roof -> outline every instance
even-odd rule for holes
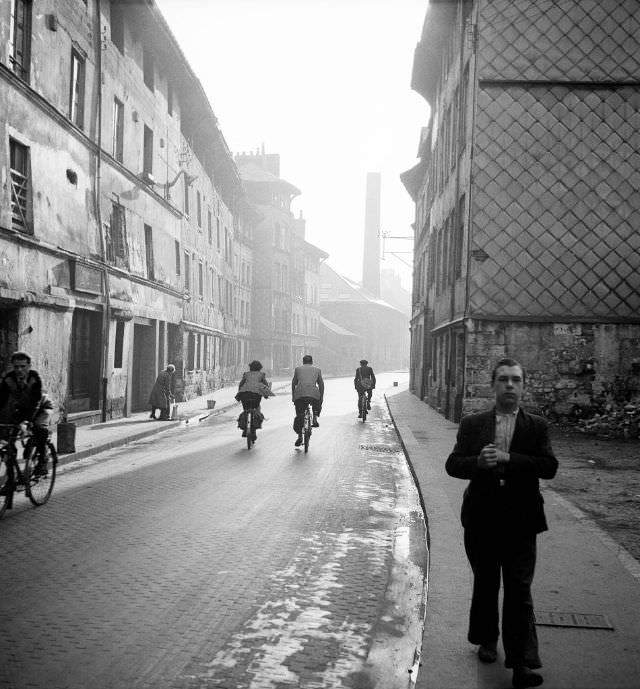
[[[336,292],[340,289],[340,296],[327,298],[322,295],[323,290],[321,285],[321,301],[325,303],[333,302],[346,303],[353,303],[374,304],[394,311],[405,316],[402,311],[384,300],[376,296],[356,282],[345,276],[339,274],[325,262],[320,265],[320,270],[324,278],[331,280]]]
[[[360,336],[327,319],[320,315],[320,322],[322,326],[334,333],[338,335],[352,337],[356,338],[360,338]]]
[[[237,164],[240,174],[241,179],[245,182],[261,184],[272,184],[286,187],[291,194],[298,195],[302,192],[291,183],[275,175],[257,163],[250,161],[244,161],[238,160]]]

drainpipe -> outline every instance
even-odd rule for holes
[[[465,289],[465,300],[463,318],[465,334],[463,341],[463,352],[462,385],[463,395],[466,388],[466,380],[467,336],[467,325],[469,318],[471,254],[470,256],[472,223],[473,183],[472,185],[475,132],[475,127],[477,100],[477,86],[476,82],[477,64],[478,23],[480,11],[479,4],[475,3],[470,17],[471,25],[473,31],[470,61],[472,69],[469,73],[469,81],[471,93],[470,104],[472,109],[471,128],[471,135],[469,139],[469,175],[467,199],[467,218],[468,226],[466,248],[467,257],[466,264]]]
[[[95,186],[96,218],[98,223],[103,266],[104,303],[102,325],[101,380],[101,422],[107,422],[108,378],[107,373],[108,367],[109,341],[111,311],[109,274],[107,264],[107,249],[105,232],[102,220],[101,205],[101,168],[102,136],[101,132],[102,124],[102,37],[101,14],[101,0],[96,0],[96,14],[94,30],[96,50],[97,116],[97,143]]]

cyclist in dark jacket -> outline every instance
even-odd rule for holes
[[[31,420],[36,447],[40,450],[44,449],[44,445],[48,437],[50,424],[53,408],[53,404],[43,392],[41,379],[37,371],[31,369],[31,358],[26,352],[16,352],[10,357],[13,369],[5,374],[0,383],[0,422],[8,424],[15,424]]]
[[[376,378],[372,368],[368,364],[368,360],[364,359],[360,361],[360,365],[356,370],[354,380],[354,386],[357,391],[359,397],[363,392],[367,392],[367,409],[372,409],[370,404],[373,390],[376,386]]]

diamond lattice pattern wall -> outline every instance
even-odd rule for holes
[[[617,88],[551,85],[512,85],[479,87],[473,177],[473,224],[470,250],[483,250],[488,258],[478,261],[472,258],[470,294],[472,315],[603,320],[638,319],[640,307],[640,89],[631,85]]]
[[[578,82],[589,81],[638,81],[640,76],[640,1],[630,0],[483,0],[478,24],[479,46],[478,77],[487,80],[553,80]]]

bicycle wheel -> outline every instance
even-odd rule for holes
[[[311,434],[312,432],[311,417],[308,406],[305,412],[304,423],[304,429],[303,427],[304,435],[304,452],[307,453],[308,451]]]
[[[254,419],[253,411],[250,409],[246,411],[246,433],[247,449],[251,449],[254,442],[254,424],[253,417]]]
[[[25,451],[26,455],[25,469],[24,470],[26,485],[26,493],[33,505],[38,506],[45,504],[51,495],[55,483],[57,460],[57,454],[51,442],[47,442],[44,447],[44,456],[41,456],[40,452],[36,451],[35,446],[27,447]]]
[[[361,418],[363,423],[365,423],[367,415],[367,400],[366,393],[360,395],[360,402],[359,400],[360,412]]]
[[[3,493],[0,497],[0,519],[8,507],[11,500],[12,484],[12,474],[11,467],[8,462],[8,458],[5,452],[0,458],[0,489]]]

